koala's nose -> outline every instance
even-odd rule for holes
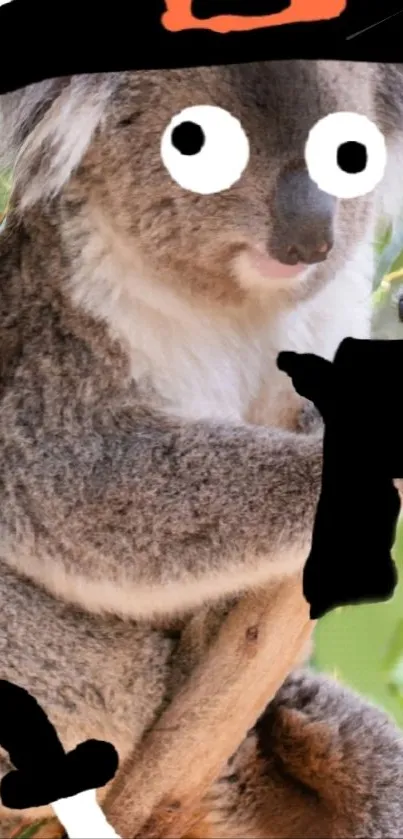
[[[274,196],[272,232],[269,243],[270,256],[287,265],[320,263],[325,260],[333,247],[333,231],[336,199],[320,190],[312,180],[306,170],[282,173],[278,180]]]

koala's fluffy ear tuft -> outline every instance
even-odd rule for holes
[[[80,163],[96,129],[102,120],[108,100],[118,81],[119,74],[107,74],[80,75],[42,82],[0,97],[0,168],[13,168],[14,190],[19,192],[19,208],[29,207],[39,201],[50,199],[59,192]]]
[[[399,132],[403,131],[403,63],[377,64],[377,80],[376,102],[379,119],[386,134],[393,135]]]
[[[41,82],[12,92],[0,97],[0,166],[13,166],[17,155],[21,147],[29,135],[45,116],[47,112],[64,87],[68,84],[68,79],[58,79]]]
[[[403,177],[403,63],[390,63],[388,64],[378,64],[374,66],[374,74],[376,81],[375,98],[376,118],[379,126],[385,137],[388,150],[388,161],[386,171],[379,194],[378,216],[396,227],[402,211]]]

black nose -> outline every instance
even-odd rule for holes
[[[333,226],[336,202],[335,198],[321,191],[311,179],[307,171],[302,169],[294,171],[282,173],[278,180],[274,196],[272,233],[269,242],[270,255],[282,263],[292,265],[299,263],[312,264],[324,261],[333,247]]]

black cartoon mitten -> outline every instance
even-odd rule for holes
[[[400,507],[399,496],[392,479],[403,475],[403,427],[399,429],[399,399],[397,383],[403,367],[403,341],[371,341],[347,339],[340,344],[333,363],[311,354],[281,353],[278,358],[278,367],[290,376],[298,393],[315,403],[324,420],[323,468],[321,493],[315,517],[311,550],[304,569],[303,584],[304,595],[310,606],[311,619],[316,619],[338,606],[383,601],[392,597],[397,581],[396,569],[391,555]]]
[[[80,744],[72,751],[65,753],[55,729],[38,703],[26,690],[5,680],[0,680],[0,746],[8,752],[11,762],[16,768],[3,777],[0,788],[3,805],[11,809],[26,809],[50,804],[70,837],[118,837],[106,821],[96,801],[96,789],[105,786],[114,776],[118,767],[118,755],[112,744],[96,740],[89,740]]]

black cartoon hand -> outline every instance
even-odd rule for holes
[[[339,607],[374,602],[382,602],[392,597],[398,580],[396,567],[392,558],[392,553],[400,507],[399,494],[391,480],[382,476],[373,476],[351,482],[351,486],[330,499],[325,486],[318,507],[311,550],[305,565],[303,575],[303,594],[310,606],[310,616],[312,620],[317,620],[333,609]]]
[[[278,368],[289,376],[297,393],[315,404],[324,420],[329,409],[329,403],[333,382],[333,367],[331,362],[313,354],[301,354],[293,352],[282,352],[278,355],[277,362]]]
[[[118,767],[118,755],[112,744],[96,740],[86,740],[66,755],[54,728],[37,702],[26,690],[5,680],[0,680],[0,746],[7,751],[15,768],[2,779],[0,791],[3,804],[10,809],[24,809],[46,805],[63,798],[68,798],[85,791],[102,787],[114,777]]]

